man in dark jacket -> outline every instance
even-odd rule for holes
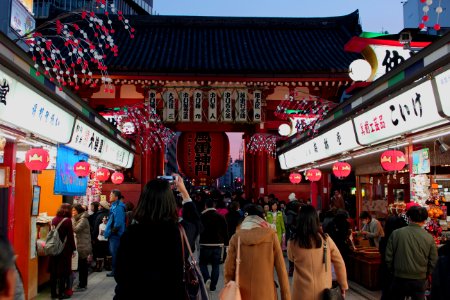
[[[438,250],[439,258],[436,267],[433,272],[432,279],[431,298],[434,300],[445,300],[450,299],[450,244],[448,242]]]
[[[286,206],[285,212],[286,218],[286,240],[289,240],[295,230],[297,215],[301,204],[297,199],[295,193],[291,193],[288,198],[289,202]],[[291,261],[289,261],[289,269],[288,274],[291,278],[293,276],[294,268],[294,263]]]
[[[199,263],[202,274],[207,286],[211,291],[215,292],[219,276],[219,267],[224,250],[224,246],[228,244],[229,237],[228,237],[226,220],[223,216],[216,212],[213,199],[206,199],[206,209],[202,212],[201,219],[204,229],[200,236],[200,259]],[[208,264],[212,264],[211,276],[209,273],[208,268]]]
[[[410,208],[407,213],[410,220],[409,225],[394,231],[388,241],[385,258],[388,269],[394,274],[394,279],[391,286],[391,290],[389,299],[403,299],[409,296],[413,299],[425,299],[426,280],[433,270],[437,260],[437,249],[433,237],[422,228],[428,217],[427,209],[423,207],[416,206]]]

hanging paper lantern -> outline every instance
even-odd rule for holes
[[[398,150],[387,150],[381,154],[380,162],[384,170],[389,171],[398,171],[403,169],[406,164],[406,158],[403,152],[402,152]]]
[[[297,184],[301,182],[302,178],[301,174],[297,173],[291,173],[289,177],[290,182],[294,184]]]
[[[109,177],[110,173],[108,169],[104,168],[101,168],[96,171],[96,176],[97,180],[102,181],[106,181]]]
[[[80,178],[90,175],[90,165],[88,162],[82,161],[78,161],[74,166],[74,173]]]
[[[306,172],[306,179],[307,179],[313,182],[316,181],[320,180],[321,178],[322,173],[321,172],[319,169],[311,169],[307,171]]]
[[[114,172],[111,176],[111,181],[115,184],[121,184],[124,180],[124,174],[120,172]]]
[[[348,176],[351,172],[351,166],[349,163],[343,162],[335,162],[337,163],[333,164],[332,170],[334,175],[339,178],[343,178]]]
[[[32,171],[34,173],[40,173],[42,169],[43,170],[46,169],[50,161],[50,157],[48,151],[42,148],[33,148],[29,150],[28,150],[25,155],[25,163],[26,167]]]

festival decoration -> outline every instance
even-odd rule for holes
[[[118,171],[114,172],[111,176],[111,181],[115,184],[121,184],[124,180],[124,174],[120,172],[116,172]]]
[[[311,169],[306,171],[306,176],[305,174],[306,179],[307,179],[312,182],[317,181],[319,181],[321,178],[322,173],[321,172],[319,169]]]
[[[32,173],[41,173],[42,170],[46,169],[50,161],[50,157],[48,151],[42,148],[32,148],[26,152],[25,157],[25,164],[28,169],[32,171]]]
[[[389,171],[399,171],[403,169],[405,167],[406,163],[406,158],[403,152],[402,152],[398,150],[387,150],[381,154],[380,161],[381,164],[384,170]]]
[[[104,168],[101,168],[96,171],[95,175],[98,181],[104,181],[108,180],[110,173],[108,169]]]
[[[293,184],[299,184],[301,182],[302,178],[301,174],[297,173],[291,173],[289,177],[290,182]]]
[[[19,38],[25,42],[29,48],[36,71],[36,76],[40,76],[42,72],[62,90],[63,86],[69,86],[78,91],[83,84],[96,88],[98,82],[93,79],[93,72],[100,72],[101,84],[106,85],[105,92],[114,92],[111,79],[108,74],[105,62],[108,53],[118,56],[119,50],[112,35],[117,31],[113,26],[113,21],[110,17],[110,13],[117,15],[117,20],[121,22],[123,27],[128,32],[130,39],[134,38],[134,29],[129,24],[129,20],[117,9],[112,1],[96,0],[92,7],[96,7],[103,16],[99,16],[96,12],[84,9],[80,11],[73,11],[59,16],[55,19],[44,23],[33,31]]]
[[[78,161],[74,166],[74,173],[80,178],[85,177],[90,175],[90,165],[88,162],[82,161]]]
[[[334,175],[338,178],[344,178],[348,176],[351,172],[351,166],[349,163],[345,162],[337,162],[333,164],[332,169]]]
[[[274,135],[269,134],[265,133],[255,133],[250,139],[250,140],[247,145],[247,149],[250,154],[255,154],[258,152],[263,151],[270,155],[271,157],[275,157],[276,155],[276,142],[281,138]]]
[[[183,132],[179,137],[177,143],[177,149],[176,153],[178,165],[181,173],[190,178],[196,181],[196,185],[199,182],[206,182],[223,176],[226,172],[229,162],[229,143],[228,136],[223,132]]]
[[[430,21],[429,14],[430,8],[433,3],[433,0],[420,0],[420,2],[424,4],[424,5],[422,9],[424,14],[423,15],[421,19],[421,24],[420,22],[419,26],[420,29],[424,29],[426,26],[426,22]],[[438,0],[438,4],[435,10],[436,14],[436,21],[433,27],[436,31],[440,31],[441,27],[439,23],[439,19],[440,15],[443,11],[443,9],[441,5],[442,0]]]

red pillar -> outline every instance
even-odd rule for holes
[[[266,152],[262,151],[260,151],[257,155],[256,162],[256,166],[257,174],[256,183],[257,193],[255,196],[259,197],[260,196],[264,196],[262,195],[268,194],[267,185],[267,166],[268,156]]]
[[[244,134],[243,138],[244,140],[244,189],[245,195],[247,198],[254,194],[255,186],[255,182],[253,174],[254,170],[253,155],[249,154],[247,150],[247,145],[250,139],[250,137],[248,134]]]
[[[141,175],[142,180],[141,184],[143,186],[149,181],[155,178],[160,175],[164,175],[164,146],[160,149],[156,149],[150,152],[144,152],[141,156]]]
[[[311,205],[312,205],[317,208],[317,200],[318,192],[318,187],[319,185],[317,181],[313,181],[315,182],[311,182],[311,190],[310,194],[311,198]]]
[[[15,242],[14,241],[14,225],[15,219],[14,221],[15,199],[15,185],[16,163],[16,143],[8,141],[4,149],[4,165],[10,168],[9,180],[10,184],[8,191],[8,238],[11,243]]]

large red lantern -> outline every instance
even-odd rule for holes
[[[108,169],[104,168],[101,168],[96,171],[96,176],[97,180],[101,181],[105,181],[108,180],[110,173]]]
[[[343,178],[348,176],[351,172],[351,166],[349,163],[345,162],[337,162],[333,164],[332,170],[334,175],[339,178]]]
[[[111,176],[111,181],[115,184],[121,184],[124,180],[124,174],[120,172],[114,172]]]
[[[387,150],[381,154],[380,161],[381,164],[384,170],[389,171],[399,171],[403,169],[405,167],[406,163],[406,158],[403,152],[402,152],[398,150]]]
[[[301,182],[302,178],[301,174],[297,173],[291,173],[289,177],[290,182],[293,184],[297,184]]]
[[[74,168],[74,173],[80,178],[90,175],[90,165],[88,162],[82,161],[78,161],[80,162],[75,163]]]
[[[229,143],[228,136],[223,132],[183,132],[179,137],[177,143],[177,161],[180,172],[191,179],[195,179],[196,183],[201,182],[208,182],[224,175],[228,167],[229,161]]]
[[[306,179],[307,179],[313,182],[316,181],[320,180],[322,174],[320,170],[318,169],[311,169],[307,171],[306,172]]]
[[[46,169],[50,161],[50,157],[48,151],[42,148],[33,148],[29,150],[28,150],[25,155],[25,163],[26,167],[32,171],[34,173],[40,173],[42,169],[43,170]]]

